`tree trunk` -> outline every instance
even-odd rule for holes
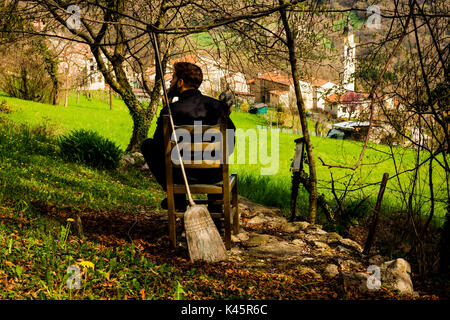
[[[280,12],[286,35],[287,45],[289,53],[289,60],[291,67],[292,76],[294,80],[294,86],[301,125],[303,135],[305,139],[305,143],[308,160],[310,185],[309,200],[309,213],[310,223],[315,224],[317,212],[317,200],[318,196],[317,191],[317,180],[314,155],[307,123],[306,112],[299,83],[299,74],[297,64],[295,40],[288,21],[285,9],[283,7]],[[283,0],[279,0],[280,5],[283,5]]]
[[[130,109],[131,116],[133,121],[133,129],[132,136],[130,140],[129,144],[126,150],[128,152],[140,152],[140,147],[145,139],[147,138],[149,129],[151,124],[152,117],[148,117],[146,110],[142,109],[143,108],[138,108],[133,111],[133,113]]]
[[[448,204],[447,209],[446,218],[441,234],[441,238],[439,246],[440,248],[440,270],[441,274],[445,275],[449,275],[450,271],[450,204]]]

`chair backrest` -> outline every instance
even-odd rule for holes
[[[227,144],[226,126],[225,122],[213,126],[207,125],[202,125],[201,122],[192,125],[187,125],[175,126],[176,134],[182,156],[183,165],[187,169],[193,168],[198,169],[203,169],[222,168],[224,186],[229,184],[229,174]],[[163,123],[165,154],[166,174],[168,184],[173,182],[173,168],[181,168],[172,129],[170,124],[168,115],[163,115]]]

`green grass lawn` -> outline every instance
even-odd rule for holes
[[[331,174],[335,182],[335,187],[339,196],[344,191],[347,183],[351,181],[349,189],[354,190],[349,197],[350,202],[370,196],[369,201],[372,205],[376,199],[383,174],[387,171],[391,178],[388,183],[383,203],[384,211],[390,212],[402,209],[402,192],[409,184],[414,172],[407,172],[394,178],[396,172],[388,146],[374,144],[369,142],[363,161],[356,171],[336,168],[329,168],[322,165],[319,157],[327,164],[354,166],[358,159],[363,145],[362,141],[339,140],[317,137],[311,137],[316,159],[319,192],[324,194],[328,200],[333,199],[331,188]],[[231,165],[232,170],[238,172],[246,187],[240,189],[242,194],[258,202],[282,208],[287,211],[289,206],[291,182],[291,173],[290,168],[294,152],[295,145],[294,140],[301,136],[279,132],[279,170],[277,174],[272,176],[261,176],[261,168],[266,166],[259,164]],[[445,175],[442,169],[438,164],[434,163],[433,179],[435,187],[435,192],[443,201],[436,204],[437,223],[441,224],[445,213]],[[415,194],[415,204],[421,207],[424,214],[428,214],[430,192],[428,188],[428,167],[425,166],[419,170],[419,178],[420,182]],[[393,153],[399,173],[413,168],[417,153],[410,149],[394,148]],[[232,118],[239,128],[248,129],[256,127],[264,119],[254,115],[243,113],[233,113]],[[299,205],[301,213],[306,211],[308,203],[306,191],[301,188]],[[426,155],[422,154],[420,158],[424,160]],[[310,130],[313,122],[309,122]],[[246,157],[248,161],[248,145]],[[307,164],[303,167],[307,169]]]
[[[32,125],[42,125],[44,121],[55,129],[58,134],[74,129],[84,128],[94,130],[115,142],[123,149],[127,146],[131,135],[132,122],[125,104],[119,99],[114,99],[114,109],[109,111],[109,106],[105,101],[93,98],[89,100],[81,94],[78,105],[74,95],[70,97],[68,107],[55,106],[27,101],[1,96],[15,112],[8,114],[8,118],[18,123],[26,123]],[[336,188],[339,194],[344,190],[344,186],[353,174],[351,189],[361,189],[352,193],[349,200],[358,199],[369,195],[375,200],[383,172],[388,172],[391,177],[396,173],[388,146],[370,144],[360,167],[355,171],[323,167],[318,157],[330,164],[355,165],[362,147],[362,142],[312,137],[317,167],[319,189],[328,199],[332,199],[331,188],[331,173],[336,183]],[[240,194],[265,204],[280,207],[286,212],[289,205],[291,178],[290,168],[294,150],[294,139],[300,136],[279,132],[279,156],[278,171],[275,175],[261,176],[261,169],[269,165],[262,165],[259,158],[257,164],[249,164],[248,144],[246,148],[246,164],[232,164],[231,171],[238,172],[240,177]],[[408,184],[412,173],[405,173],[389,181],[383,205],[388,211],[401,209],[400,190]],[[256,129],[256,125],[267,125],[267,121],[262,116],[241,112],[233,112],[232,119],[238,128],[243,130]],[[416,152],[399,148],[394,151],[399,172],[413,167]],[[428,168],[424,167],[419,172],[421,183],[416,192],[416,200],[418,204],[426,201],[430,191],[426,188]],[[436,189],[436,195],[444,196],[445,180],[444,174],[436,164],[433,179]],[[305,192],[301,188],[299,205],[301,214],[306,211],[307,199]],[[444,203],[437,203],[436,216],[443,217]],[[269,130],[268,137],[269,150],[272,135]],[[149,132],[151,136],[155,126],[155,120]],[[425,214],[428,207],[426,202],[423,206]],[[239,145],[234,154],[235,163]],[[314,123],[309,122],[310,130]]]
[[[210,265],[189,263],[186,248],[170,249],[165,222],[161,222],[167,215],[158,208],[165,194],[148,173],[129,167],[112,170],[98,170],[82,164],[64,161],[58,153],[57,136],[73,129],[92,129],[112,140],[125,149],[131,134],[131,119],[121,99],[115,99],[113,111],[104,101],[94,98],[89,100],[81,95],[78,105],[74,96],[70,98],[68,107],[47,105],[1,96],[13,112],[8,114],[0,114],[0,257],[0,299],[172,299],[182,297],[193,299],[215,298],[220,299],[279,299],[278,292],[283,291],[285,299],[298,299],[300,294],[310,298],[316,298],[310,288],[310,278],[292,272],[293,284],[286,284],[280,275],[240,269],[230,262]],[[261,203],[287,208],[290,195],[290,164],[296,135],[279,133],[280,160],[278,174],[262,176],[259,171],[265,166],[258,162],[252,165],[232,164],[231,169],[239,173],[239,193]],[[327,162],[353,164],[359,153],[362,143],[313,137],[315,152]],[[363,166],[355,172],[361,183],[378,182],[385,171],[392,173],[392,164],[382,152],[369,148]],[[247,130],[266,123],[262,117],[239,112],[231,115],[237,127]],[[69,290],[66,283],[70,276],[67,269],[75,264],[81,272],[81,289]],[[329,197],[329,170],[317,163],[321,191]],[[78,214],[83,220],[84,236],[73,236],[74,226],[72,221]],[[395,180],[391,180],[383,207],[389,207],[396,194]],[[405,154],[400,167],[409,168],[412,164],[414,153],[410,150],[398,149]],[[307,195],[300,191],[299,204],[301,213],[306,211]],[[348,175],[349,171],[333,170],[334,178],[339,179]],[[362,190],[376,198],[377,185]],[[442,177],[436,172],[435,185],[444,185]],[[420,170],[421,178],[426,181],[426,170]],[[318,291],[323,291],[326,283],[320,282]],[[331,292],[333,297],[342,298],[339,292]],[[418,194],[426,195],[427,189],[419,189]],[[372,146],[385,152],[387,147]],[[401,183],[406,183],[407,179],[404,175]]]
[[[0,284],[0,299],[55,300],[78,299],[146,299],[279,299],[282,290],[284,299],[295,299],[301,297],[315,298],[310,276],[291,270],[286,271],[295,282],[286,284],[284,274],[268,274],[263,271],[247,270],[229,262],[210,264],[189,262],[187,248],[172,249],[167,238],[167,214],[159,210],[159,202],[165,195],[146,172],[127,167],[116,170],[99,170],[80,164],[63,161],[59,153],[54,132],[51,128],[16,123],[0,114]],[[328,298],[340,296],[325,283],[317,283],[318,291],[329,294]],[[83,234],[74,236],[75,227],[74,222],[78,215],[83,223]],[[77,274],[79,270],[79,287],[70,289],[66,282],[71,279],[77,279]],[[33,108],[40,105],[24,104],[26,112],[36,112]]]

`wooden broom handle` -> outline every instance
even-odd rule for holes
[[[166,88],[162,68],[158,43],[156,35],[154,32],[152,32],[153,38],[152,42],[155,50],[156,60],[158,66],[159,72],[161,78],[163,91],[165,99],[167,104],[169,115],[170,122],[175,140],[178,158],[179,158],[181,169],[185,185],[188,197],[189,202],[191,206],[194,206],[195,204],[191,194],[185,170],[180,151],[178,143],[178,139],[176,133],[175,126],[173,120],[170,104]]]

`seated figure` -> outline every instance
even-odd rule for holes
[[[233,137],[228,137],[228,153],[231,154],[234,148],[234,135],[235,127],[229,116],[231,112],[232,98],[231,94],[227,93],[222,93],[219,100],[204,95],[198,90],[203,80],[203,75],[201,70],[197,65],[186,62],[179,62],[174,65],[174,73],[168,91],[169,101],[174,123],[176,126],[183,125],[194,125],[194,121],[201,121],[201,125],[216,125],[225,120],[227,124],[227,129],[231,129],[233,133]],[[167,106],[164,106],[157,121],[157,126],[153,137],[144,141],[141,147],[141,151],[153,175],[165,191],[166,189],[166,170],[165,166],[163,126],[162,116],[169,114]],[[189,183],[195,184],[199,183],[210,184],[219,183],[222,179],[222,172],[221,168],[213,169],[192,169],[186,169],[187,178]],[[178,211],[184,211],[186,207],[186,202],[185,195],[175,194],[175,206]],[[180,170],[174,170],[173,175],[174,184],[184,184]],[[161,205],[165,210],[167,207],[167,199],[164,199]],[[214,195],[209,195],[209,200],[215,200]],[[178,97],[178,101],[172,103],[173,97]],[[216,210],[219,208],[210,208]]]

